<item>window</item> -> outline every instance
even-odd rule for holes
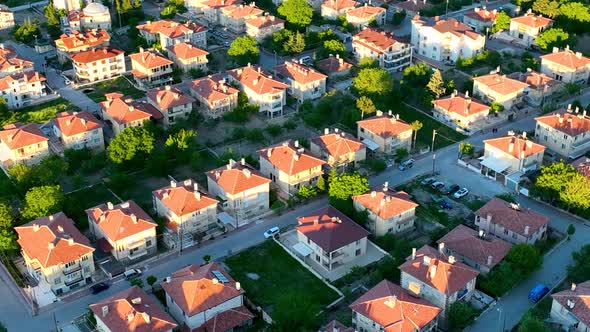
[[[147,240],[146,241],[146,247],[150,247],[152,245],[152,241],[153,240],[149,239]]]
[[[54,284],[57,285],[61,284],[61,278],[59,277],[54,279]]]
[[[508,234],[508,230],[506,229],[504,229],[504,234]]]
[[[516,233],[513,233],[512,236],[513,239],[516,239],[517,237]]]
[[[359,256],[361,253],[361,249],[357,249],[355,253],[355,256]]]
[[[356,243],[357,246],[360,245],[361,240],[357,240]]]

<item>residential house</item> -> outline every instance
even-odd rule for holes
[[[202,266],[190,265],[175,272],[161,283],[166,295],[166,303],[170,314],[182,325],[182,329],[188,331],[237,331],[250,325],[254,315],[244,306],[244,291],[239,283],[232,278],[219,263],[213,262]]]
[[[485,36],[476,32],[470,27],[452,18],[440,20],[437,15],[434,19],[417,16],[412,19],[411,42],[415,53],[435,61],[446,62],[450,61],[455,62],[460,58],[470,58],[475,56],[484,50],[485,42]]]
[[[393,115],[391,112],[385,113],[377,111],[375,116],[364,119],[357,122],[358,129],[357,136],[361,141],[367,145],[370,151],[378,152],[386,154],[396,154],[397,149],[404,149],[411,151],[413,131],[411,126],[405,122],[399,119],[399,115]]]
[[[489,10],[484,6],[481,8],[477,7],[463,15],[463,23],[471,27],[477,32],[484,32],[488,33],[487,29],[491,28],[494,24],[497,17],[499,13],[496,9]]]
[[[310,154],[307,150],[300,146],[298,141],[289,140],[285,142],[259,151],[260,171],[266,177],[271,179],[274,184],[278,187],[280,195],[289,197],[297,193],[302,186],[312,186],[316,184],[318,177],[322,176],[323,172],[322,168],[325,163],[324,161]]]
[[[233,82],[237,83],[242,91],[247,95],[249,103],[255,104],[259,105],[259,112],[263,112],[271,117],[279,116],[283,114],[283,107],[286,103],[286,92],[289,86],[275,79],[269,74],[262,70],[260,66],[249,66],[234,69],[229,71],[227,77],[230,83]]]
[[[584,56],[579,52],[575,52],[566,47],[562,52],[558,48],[554,48],[552,53],[541,56],[541,72],[559,81],[566,83],[575,83],[584,85],[588,83],[590,76],[590,58]]]
[[[22,72],[16,72],[4,77],[0,77],[0,97],[6,101],[6,106],[10,109],[15,109],[23,107],[35,102],[48,94],[46,92],[45,78],[36,71],[24,71]]]
[[[329,80],[334,78],[348,76],[350,75],[350,71],[353,65],[345,61],[337,53],[336,57],[331,55],[327,58],[317,61],[317,67],[319,71],[327,75]]]
[[[390,11],[394,13],[397,12],[405,12],[406,16],[407,17],[411,18],[419,15],[422,10],[430,8],[431,4],[426,1],[428,0],[408,0],[396,3],[390,4]]]
[[[189,247],[210,237],[211,233],[218,231],[220,227],[217,223],[217,207],[218,201],[202,190],[192,178],[181,182],[171,181],[169,186],[156,190],[152,192],[153,204],[153,208],[159,216],[165,218],[167,222],[164,240],[169,247],[181,246],[183,248]]]
[[[486,120],[489,114],[490,106],[470,97],[467,90],[465,94],[458,94],[456,90],[450,95],[433,101],[433,114],[436,119],[452,127],[459,131],[466,133],[474,132],[476,128]]]
[[[196,100],[190,96],[177,88],[167,85],[163,87],[151,89],[146,92],[146,95],[148,103],[158,110],[163,115],[163,124],[168,127],[174,124],[179,120],[187,119],[192,111],[192,105]]]
[[[285,26],[284,25],[285,21],[272,15],[266,14],[267,15],[258,16],[251,18],[245,20],[246,34],[254,38],[259,42],[263,41],[266,38],[279,31],[284,30]]]
[[[324,135],[318,136],[311,139],[310,149],[313,154],[318,156],[327,163],[327,166],[334,167],[338,170],[340,169],[344,170],[350,167],[356,167],[358,162],[364,161],[366,158],[366,145],[352,135],[340,130],[336,128],[331,132],[329,128],[324,129]]]
[[[322,18],[332,20],[337,20],[341,15],[345,15],[349,11],[359,6],[360,4],[359,2],[352,0],[325,0],[321,5],[321,14]]]
[[[579,158],[572,162],[571,163],[572,166],[581,174],[586,177],[590,179],[590,158],[584,156]]]
[[[298,226],[296,226],[297,234],[297,240],[306,246],[310,249],[310,259],[316,264],[329,271],[339,268],[365,254],[367,249],[367,237],[369,233],[358,224],[332,206],[329,206],[313,212],[308,215],[297,218]]]
[[[173,45],[183,43],[190,43],[202,49],[207,48],[207,28],[194,22],[181,23],[171,20],[161,20],[157,21],[148,21],[144,24],[136,26],[142,36],[149,43],[159,42],[162,48],[167,48]]]
[[[487,273],[503,260],[510,250],[513,245],[495,236],[487,234],[482,230],[478,232],[464,225],[460,224],[437,241],[437,242],[447,256],[453,256],[459,259],[467,265],[477,270],[481,273]]]
[[[346,20],[356,28],[362,28],[369,25],[369,24],[373,25],[374,24],[380,26],[385,24],[386,14],[386,8],[370,6],[366,3],[362,6],[346,11]]]
[[[366,211],[368,215],[367,225],[369,230],[377,237],[383,236],[389,233],[392,234],[406,232],[414,229],[414,224],[416,217],[416,209],[419,205],[412,201],[411,196],[405,192],[401,191],[395,191],[385,183],[381,191],[372,191],[369,193],[358,195],[352,197],[354,208],[358,211]]]
[[[154,254],[157,250],[156,227],[157,225],[146,212],[133,201],[127,201],[119,204],[114,205],[110,202],[86,210],[91,232],[97,240],[98,247],[105,253],[110,253],[118,262],[126,262],[138,260],[144,256]]]
[[[539,15],[533,14],[530,8],[524,16],[515,17],[510,19],[509,35],[514,38],[521,40],[526,46],[536,45],[535,40],[539,34],[553,25],[553,20],[549,18]]]
[[[570,288],[553,294],[551,294],[552,304],[550,314],[551,322],[559,325],[564,331],[579,332],[584,332],[590,330],[590,281],[586,281],[579,284],[572,283]]]
[[[333,331],[340,332],[355,332],[355,328],[348,327],[336,320],[332,320],[327,324],[321,327],[318,332],[335,332]]]
[[[65,11],[79,10],[81,7],[81,2],[77,0],[57,0],[55,1],[54,2],[54,6],[57,10],[62,9],[67,10]]]
[[[200,7],[203,12],[203,17],[209,26],[221,25],[221,10],[226,7],[231,6],[242,4],[242,0],[208,0],[201,2]]]
[[[108,46],[106,46],[76,53],[70,56],[72,60],[75,73],[78,80],[84,82],[92,82],[112,78],[123,74],[126,70],[124,54],[123,50],[118,49]]]
[[[546,100],[550,100],[552,94],[563,89],[563,83],[548,76],[548,75],[527,69],[525,73],[516,72],[508,75],[508,78],[515,79],[521,82],[528,84],[528,88],[525,88],[524,93],[524,100],[530,105],[534,107],[542,107]]]
[[[245,21],[251,19],[258,17],[263,15],[264,11],[256,7],[254,1],[248,5],[241,4],[228,6],[221,8],[220,13],[220,24],[225,28],[234,33],[239,34],[246,32],[246,26]]]
[[[495,71],[490,74],[474,77],[473,93],[474,97],[479,98],[485,102],[489,103],[494,102],[500,103],[507,110],[511,109],[513,106],[522,102],[525,92],[529,85],[528,84],[515,79],[510,78],[505,75],[502,75]]]
[[[185,73],[194,69],[205,73],[208,71],[207,66],[208,62],[207,55],[209,54],[207,51],[203,50],[188,42],[182,42],[184,43],[175,44],[168,47],[168,55],[173,62]]]
[[[114,134],[117,135],[126,128],[131,127],[143,126],[147,122],[153,119],[158,120],[162,118],[162,114],[149,103],[136,101],[117,92],[105,94],[106,101],[100,102],[99,105],[101,109],[102,119],[111,126]]]
[[[44,133],[39,129],[38,125],[33,123],[24,125],[20,123],[15,123],[4,126],[0,133],[0,162],[5,166],[12,166],[19,163],[23,163],[29,165],[37,163],[49,155],[48,139]]]
[[[476,279],[479,273],[478,271],[456,260],[454,256],[446,256],[440,247],[438,250],[426,245],[417,250],[414,248],[411,255],[399,268],[401,271],[401,287],[409,292],[409,293],[422,298],[430,302],[443,310],[441,315],[446,316],[446,312],[452,304],[458,301],[469,301],[473,295],[475,289]]]
[[[508,136],[484,140],[484,158],[481,162],[482,166],[482,173],[497,178],[498,175],[508,175],[517,172],[525,173],[529,171],[539,169],[542,163],[545,147],[526,138],[525,132],[522,136],[516,136],[510,132]]]
[[[87,29],[100,29],[111,30],[111,21],[110,12],[108,7],[98,2],[90,2],[82,11],[78,10],[69,11],[66,17],[69,26],[71,30],[76,30],[83,31]]]
[[[163,56],[154,50],[144,50],[141,47],[139,53],[130,54],[129,57],[131,59],[132,69],[131,73],[133,74],[136,83],[141,87],[148,88],[169,84],[172,80],[173,62]]]
[[[358,61],[363,58],[368,58],[376,60],[381,68],[385,69],[389,72],[401,72],[406,67],[410,65],[412,61],[412,49],[410,44],[402,41],[391,32],[382,31],[371,28],[366,28],[353,36],[352,46],[355,59]]]
[[[486,233],[503,239],[508,242],[515,244],[524,243],[533,244],[538,240],[546,239],[549,218],[530,209],[521,207],[518,204],[510,203],[498,198],[494,198],[475,212],[475,226]]]
[[[137,286],[133,286],[129,288],[100,301],[89,305],[96,322],[96,329],[101,332],[134,332],[139,331],[162,332],[172,332],[177,326],[172,317],[163,310],[158,303],[154,300],[141,288]]]
[[[424,299],[416,297],[399,286],[387,280],[383,280],[360,297],[349,306],[352,310],[352,323],[356,331],[375,332],[392,332],[396,331],[405,332],[426,332],[437,331],[438,319],[441,309]]]
[[[60,38],[55,40],[56,52],[60,63],[65,63],[71,60],[71,55],[80,52],[102,47],[109,46],[110,40],[110,36],[106,30],[102,29],[98,30],[94,29],[81,32],[77,30],[73,30],[70,34],[64,34],[60,35]]]
[[[573,159],[580,157],[590,151],[590,117],[586,116],[586,111],[579,113],[576,108],[575,112],[570,108],[566,110],[562,109],[540,117],[535,118],[536,122],[535,137],[537,141],[543,144],[548,148],[562,156]]]
[[[87,111],[80,112],[62,112],[57,114],[55,119],[52,120],[52,125],[55,136],[59,138],[65,149],[88,149],[101,151],[105,149],[102,125],[93,114]]]
[[[14,228],[18,235],[17,241],[21,248],[21,252],[28,274],[36,280],[46,284],[56,295],[60,295],[76,288],[92,283],[92,276],[95,271],[93,257],[94,250],[89,241],[76,227],[73,221],[62,212],[54,214],[37,219],[26,224]]]
[[[17,53],[16,49],[14,47],[0,43],[0,78],[14,73],[20,73],[26,71],[26,72],[35,70],[33,64],[31,60]]]
[[[211,76],[193,80],[190,89],[191,94],[196,100],[196,107],[206,118],[218,118],[231,111],[238,105],[238,98],[239,90],[228,84],[224,78],[220,75]]]
[[[8,7],[4,5],[0,5],[0,30],[8,29],[12,29],[15,25],[14,14]]]
[[[325,94],[326,90],[326,82],[327,76],[317,71],[310,67],[298,63],[294,61],[286,61],[286,62],[275,67],[274,71],[279,79],[289,85],[288,93],[301,103],[307,100],[311,100],[319,98]]]

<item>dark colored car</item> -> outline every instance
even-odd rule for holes
[[[445,194],[449,195],[454,193],[460,189],[460,186],[456,185],[450,185],[452,186],[447,187],[445,191]]]
[[[439,203],[441,207],[441,208],[449,210],[453,208],[453,205],[449,202],[445,200],[443,200]]]
[[[92,294],[97,294],[106,290],[111,286],[103,281],[92,286],[91,289]]]

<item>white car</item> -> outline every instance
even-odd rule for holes
[[[280,230],[279,228],[275,226],[267,230],[264,234],[264,236],[266,239],[273,238],[277,235],[279,234]]]
[[[138,277],[142,274],[141,270],[137,269],[129,269],[130,270],[126,270],[124,273],[125,278],[129,280],[129,279],[133,279]]]
[[[461,188],[460,190],[456,191],[453,195],[453,197],[457,199],[461,198],[465,196],[469,193],[469,190],[466,188]]]

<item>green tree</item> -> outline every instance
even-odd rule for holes
[[[299,32],[296,32],[296,33],[289,35],[286,41],[283,45],[283,49],[285,52],[293,54],[302,52],[305,48],[305,38],[303,34]]]
[[[1,201],[0,202],[0,229],[10,229],[13,227],[14,217],[14,212],[12,208],[7,202]]]
[[[286,0],[279,6],[277,10],[280,15],[286,18],[287,22],[298,29],[302,29],[309,25],[312,21],[313,11],[312,7],[308,4],[306,0]]]
[[[524,275],[528,275],[537,269],[542,265],[543,261],[543,257],[537,248],[534,245],[522,243],[516,245],[511,248],[505,258],[508,263],[515,268],[516,268],[523,272]]]
[[[590,279],[590,245],[584,245],[579,251],[572,253],[573,263],[567,267],[568,275],[568,279],[576,283],[582,282],[586,281]]]
[[[32,20],[27,17],[24,21],[22,25],[15,25],[13,32],[16,40],[25,43],[30,43],[35,39],[34,35],[40,36],[40,33],[38,25],[37,20]]]
[[[149,286],[153,289],[153,285],[156,283],[157,279],[157,277],[153,275],[151,275],[147,277],[146,280]]]
[[[517,332],[546,332],[552,330],[544,321],[528,313],[523,317],[523,318],[518,326]]]
[[[163,19],[172,18],[176,16],[177,12],[177,7],[173,5],[167,5],[162,9],[160,13],[160,17]]]
[[[175,133],[169,135],[165,142],[165,146],[176,151],[184,152],[190,149],[196,135],[195,131],[191,130],[187,130],[182,128]]]
[[[410,124],[411,127],[413,131],[413,140],[412,147],[415,148],[417,136],[418,131],[422,129],[423,125],[423,123],[418,120],[416,120],[411,123]]]
[[[565,84],[564,89],[567,94],[572,95],[579,94],[581,90],[581,85],[576,83],[570,82],[569,82]],[[575,100],[573,104],[572,102],[572,106],[575,110],[575,104],[574,106]]]
[[[533,4],[533,10],[536,12],[548,17],[553,18],[554,18],[560,15],[559,2],[551,0],[536,0]]]
[[[459,150],[462,156],[466,155],[467,156],[472,156],[474,152],[474,148],[473,145],[467,142],[461,142],[459,146]]]
[[[505,12],[501,11],[497,16],[495,21],[494,24],[490,30],[491,33],[495,33],[504,30],[508,29],[510,25],[510,21],[511,19],[509,15]]]
[[[393,84],[391,77],[386,70],[379,68],[370,68],[366,69],[362,69],[354,79],[352,83],[354,88],[359,94],[364,95],[384,95],[390,92],[392,88]]]
[[[110,160],[117,164],[121,164],[125,162],[130,161],[141,155],[150,154],[154,148],[154,135],[146,127],[129,127],[120,132],[111,142],[107,149],[107,153]]]
[[[364,57],[359,60],[357,64],[357,67],[361,69],[376,68],[380,67],[379,66],[379,63],[374,59],[366,57]]]
[[[361,118],[364,118],[365,113],[366,114],[370,114],[375,113],[377,109],[376,108],[373,102],[370,98],[365,96],[362,96],[356,100],[356,107],[362,112],[361,114]]]
[[[322,47],[319,52],[320,53],[320,57],[325,57],[329,55],[330,54],[335,55],[333,56],[338,55],[342,57],[346,56],[346,48],[344,44],[338,40],[326,40],[325,42],[324,40]]]
[[[129,281],[132,286],[136,286],[140,288],[142,288],[144,287],[144,283],[142,279],[138,278],[134,278],[130,280]]]
[[[409,153],[407,149],[405,148],[397,148],[396,151],[395,156],[396,154],[396,158],[395,158],[397,162],[400,162],[405,159],[409,156]]]
[[[22,214],[24,218],[31,220],[43,217],[61,211],[64,199],[62,191],[59,185],[47,186],[33,187],[26,193],[24,206]]]
[[[302,185],[296,194],[299,198],[304,200],[312,198],[316,196],[317,196],[318,192],[316,187]]]
[[[444,81],[442,75],[438,69],[436,69],[433,73],[427,85],[427,87],[433,95],[437,99],[444,94],[446,90]]]
[[[240,65],[245,65],[248,63],[256,63],[258,59],[259,54],[259,50],[257,46],[257,40],[250,36],[242,36],[235,39],[231,44],[228,50],[228,55],[233,59]]]
[[[319,176],[318,179],[317,184],[316,182],[316,187],[319,192],[324,192],[326,189],[326,183],[323,176]]]
[[[559,191],[559,198],[560,202],[566,205],[568,209],[572,208],[581,210],[590,209],[590,180],[585,176],[579,173],[575,173],[570,180],[566,185],[563,191]]]
[[[429,66],[424,63],[421,63],[409,66],[404,69],[402,79],[404,84],[413,88],[424,87],[427,85],[430,80],[432,70]]]
[[[363,194],[369,190],[369,186],[367,178],[355,172],[356,173],[345,173],[332,175],[329,180],[329,200],[331,205],[332,205],[347,215],[352,215],[354,209],[352,206],[351,196]]]
[[[276,303],[273,307],[273,315],[274,323],[279,330],[280,331],[311,331],[317,329],[318,318],[317,314],[321,308],[316,302],[311,301],[310,297],[301,292],[289,291],[291,292],[283,292],[278,298]]]
[[[551,28],[546,30],[539,34],[535,40],[539,47],[545,50],[550,50],[554,47],[564,47],[568,45],[573,44],[573,40],[567,32],[560,28]]]
[[[468,302],[461,301],[457,301],[450,305],[448,315],[448,320],[452,331],[459,331],[461,330],[470,324],[478,313]]]
[[[544,166],[541,167],[541,173],[537,178],[531,192],[536,196],[543,198],[543,199],[553,201],[557,199],[562,191],[564,191],[566,187],[571,181],[577,173],[576,169],[572,165],[562,162],[559,162]]]
[[[490,104],[490,113],[498,113],[503,111],[504,110],[504,106],[500,103],[495,101]]]
[[[573,224],[569,224],[567,229],[568,239],[575,234],[576,230],[575,226]]]
[[[13,230],[11,229],[0,229],[0,252],[4,252],[11,251],[18,249],[18,246],[16,240],[16,236]]]
[[[209,255],[204,255],[202,258],[206,265],[207,264],[211,261],[211,256]]]
[[[49,1],[47,6],[44,7],[44,14],[46,18],[47,29],[50,35],[54,38],[58,37],[60,33],[60,21],[58,13],[54,6],[53,1]]]

